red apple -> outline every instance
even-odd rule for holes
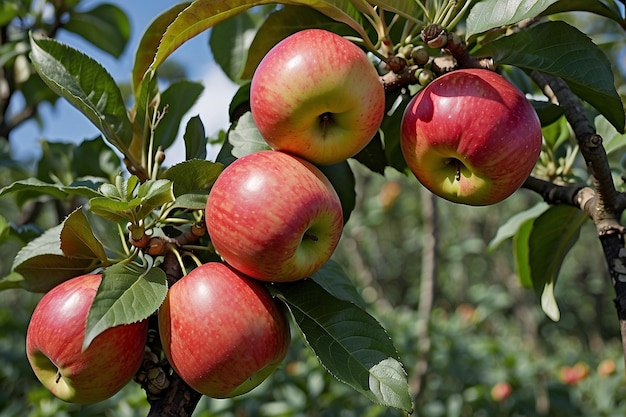
[[[539,119],[531,104],[517,88],[501,76],[492,71],[481,69],[463,69],[446,74],[434,80],[412,99],[405,110],[401,127],[401,148],[408,166],[420,182],[432,192],[450,201],[472,205],[488,205],[502,201],[518,189],[530,174],[537,161],[542,146],[542,135]]]
[[[28,359],[34,372],[43,385],[56,396],[65,401],[85,404],[99,402],[112,396],[120,390],[137,372],[143,360],[148,328],[148,320],[132,324],[113,327],[98,335],[83,352],[82,347],[85,334],[87,316],[101,281],[101,274],[90,274],[73,278],[58,285],[44,295],[37,305],[32,315],[27,331],[26,340],[26,351]]]
[[[611,375],[615,373],[616,371],[616,364],[614,360],[612,359],[605,359],[598,364],[597,371],[600,376],[606,377]]]
[[[264,281],[285,282],[306,278],[316,271],[330,258],[338,243],[343,229],[342,208],[339,198],[332,185],[319,169],[307,161],[281,152],[268,150],[249,154],[233,162],[220,175],[210,191],[206,206],[206,219],[207,229],[214,247],[227,263],[247,275]]]
[[[245,276],[226,264],[214,262],[205,264],[195,269],[171,287],[164,303],[159,311],[159,330],[166,357],[179,376],[198,392],[213,398],[228,398],[248,392],[268,377],[286,356],[290,341],[289,325],[283,309],[271,296],[262,283]]]
[[[589,376],[590,372],[588,365],[582,362],[579,362],[572,366],[563,366],[559,371],[559,378],[564,384],[573,386],[577,384],[585,379]]]
[[[507,381],[502,381],[494,385],[490,391],[491,397],[494,401],[499,402],[503,401],[511,395],[513,390],[511,385]]]
[[[319,29],[308,29],[296,33],[284,39],[272,48],[259,64],[252,78],[250,97],[252,116],[262,136],[273,149],[295,154],[316,164],[334,164],[353,156],[365,147],[378,130],[385,112],[385,97],[384,88],[376,70],[363,51],[350,41],[334,33]]]

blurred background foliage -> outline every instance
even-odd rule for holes
[[[416,392],[416,416],[623,416],[626,412],[624,368],[610,285],[606,285],[605,266],[591,223],[584,229],[579,242],[564,262],[557,294],[563,316],[557,324],[545,317],[533,292],[519,287],[507,242],[489,254],[487,245],[505,219],[538,201],[530,192],[522,191],[498,206],[487,208],[469,208],[437,200],[436,236],[439,242],[436,257],[436,277],[432,291],[432,308],[425,317],[419,302],[422,293],[423,203],[431,198],[414,179],[391,171],[387,176],[373,175],[355,163],[359,203],[348,224],[335,259],[348,270],[369,306],[369,311],[384,324],[396,346]],[[247,395],[226,401],[203,398],[193,416],[355,416],[400,416],[398,411],[375,406],[348,387],[334,380],[319,364],[294,331],[294,342],[285,364],[264,384]],[[67,404],[53,397],[36,380],[25,358],[24,336],[29,317],[39,297],[21,290],[0,291],[0,416],[143,416],[149,411],[144,393],[133,383],[107,402],[85,407]],[[500,397],[495,391],[497,386],[506,387]],[[425,329],[419,327],[425,318],[428,324]]]
[[[551,322],[542,312],[536,295],[518,284],[509,240],[490,252],[487,247],[501,225],[513,215],[538,203],[539,197],[523,189],[501,204],[486,208],[460,206],[433,198],[412,178],[389,169],[385,176],[373,174],[357,162],[352,162],[357,184],[357,202],[335,258],[355,281],[373,316],[380,320],[389,333],[408,372],[415,398],[415,416],[626,416],[626,389],[618,326],[602,252],[591,223],[585,224],[579,241],[565,260],[556,292],[562,316],[560,322]],[[399,416],[400,412],[377,406],[331,377],[305,347],[299,335],[294,331],[294,341],[285,365],[257,389],[241,397],[227,400],[202,399],[193,416],[199,417],[286,416],[338,416],[353,417]],[[110,400],[91,406],[75,406],[56,399],[37,381],[28,364],[25,353],[25,328],[39,296],[20,290],[0,291],[0,417],[89,416],[146,416],[148,408],[144,392],[132,383]],[[24,229],[18,234],[3,233],[3,221],[21,224],[26,216],[42,230],[54,225],[66,210],[53,200],[41,200],[19,207],[13,198],[0,198],[0,277],[7,274],[16,251],[24,244],[20,238],[39,231]],[[566,18],[594,38],[616,65],[616,80],[620,93],[626,86],[623,75],[624,33],[620,27],[606,31],[606,20],[586,14],[573,14]],[[0,188],[31,175],[52,159],[44,152],[41,161],[17,161],[12,158],[10,141],[0,139]],[[622,173],[616,158],[616,177]]]

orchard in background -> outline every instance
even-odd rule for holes
[[[117,403],[117,414],[142,415],[624,415],[624,361],[619,334],[626,338],[626,263],[621,219],[625,204],[622,178],[625,117],[622,96],[624,5],[614,1],[501,0],[347,1],[191,1],[167,8],[143,31],[126,86],[111,77],[104,66],[81,51],[54,38],[67,30],[113,56],[121,55],[129,39],[129,20],[121,8],[105,2],[89,9],[77,2],[32,2],[17,0],[0,5],[1,120],[0,256],[0,288],[8,303],[25,313],[0,317],[12,363],[0,374],[7,415],[50,415],[63,411],[100,414]],[[199,116],[186,116],[204,87],[200,83],[167,77],[177,65],[170,57],[190,39],[208,33],[212,55],[226,75],[240,86],[228,109],[229,129],[209,138]],[[61,96],[97,127],[102,135],[76,144],[42,141],[42,156],[31,168],[10,158],[18,127]],[[74,407],[20,383],[28,357],[45,386],[64,401],[92,404]],[[84,277],[100,278],[92,300],[70,284]],[[167,155],[177,137],[185,143],[185,161],[170,166]],[[95,392],[80,377],[79,365],[97,373]],[[86,356],[109,344],[92,368]],[[47,349],[49,345],[72,347],[57,356]],[[207,159],[207,145],[219,147],[216,158]],[[71,314],[78,317],[66,331],[62,325]],[[129,375],[109,372],[124,363]],[[60,292],[66,299],[46,311]],[[115,336],[123,328],[133,335]]]

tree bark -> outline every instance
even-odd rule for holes
[[[564,108],[566,118],[573,130],[592,181],[593,187],[574,185],[560,186],[531,177],[525,182],[524,187],[539,192],[548,203],[563,203],[575,206],[587,213],[595,225],[605,258],[608,270],[608,276],[615,292],[614,302],[617,312],[622,341],[624,358],[626,363],[626,249],[624,249],[624,228],[620,222],[620,218],[625,207],[625,195],[616,191],[607,156],[600,136],[596,133],[594,125],[589,119],[582,103],[572,92],[564,81],[558,78],[534,71],[531,76],[551,101]]]

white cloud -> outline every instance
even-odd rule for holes
[[[175,142],[167,151],[167,157],[166,164],[169,166],[184,161],[185,157],[185,153],[183,135],[185,127],[190,118],[199,115],[204,125],[205,131],[208,136],[212,136],[221,130],[228,128],[229,124],[228,108],[231,100],[238,88],[238,85],[232,82],[223,72],[223,71],[213,63],[207,67],[200,81],[204,86],[204,91],[198,101],[185,116],[183,119],[180,132]],[[214,160],[219,149],[212,148],[208,148],[207,159]]]

